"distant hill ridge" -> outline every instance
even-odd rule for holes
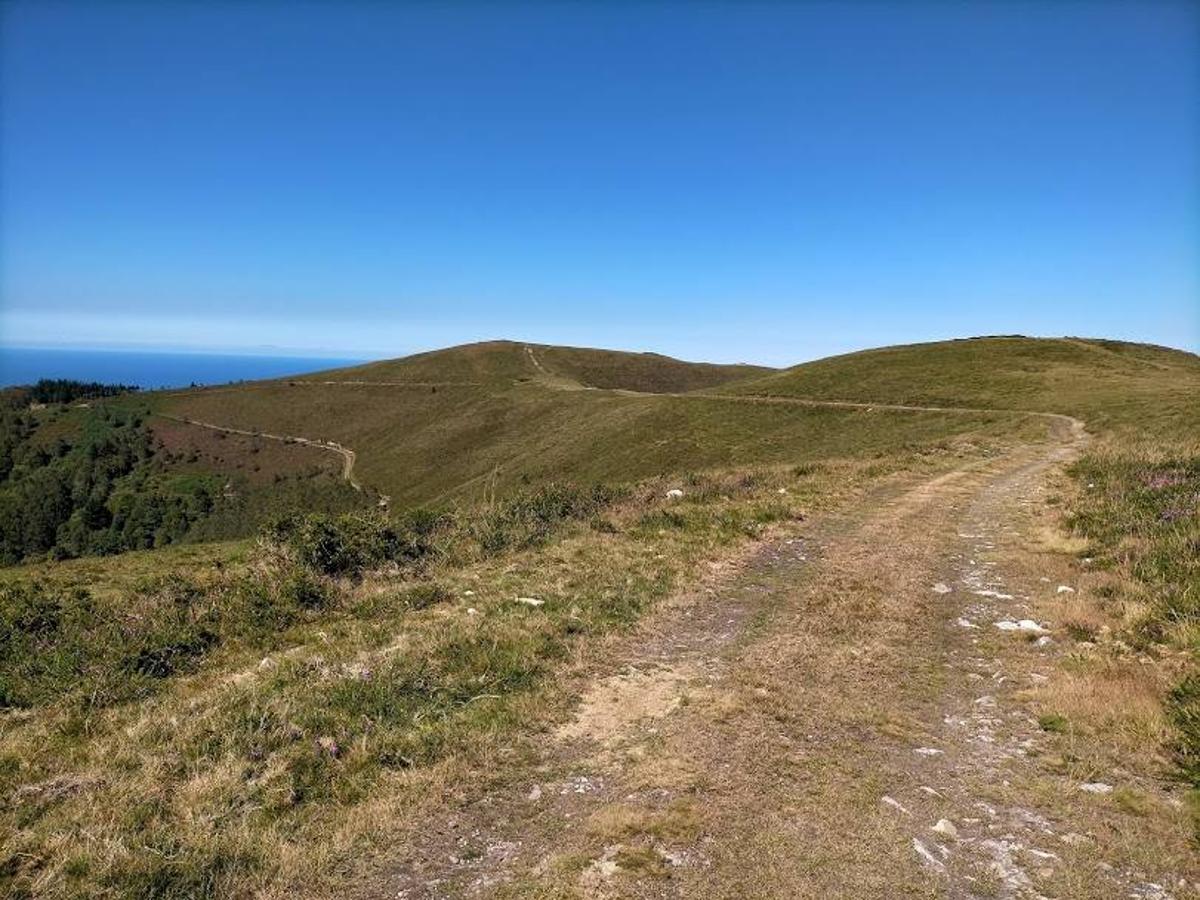
[[[658,393],[673,393],[709,388],[777,371],[770,367],[687,362],[656,353],[644,353],[548,345],[504,340],[495,340],[457,346],[349,368],[321,372],[306,376],[306,380],[340,379],[369,381],[468,382],[505,387],[515,382],[554,379],[559,385]]]
[[[998,336],[886,347],[822,359],[729,386],[730,393],[801,398],[923,405],[1033,410],[1074,414],[1101,428],[1107,425],[1136,426],[1139,419],[1152,419],[1164,429],[1174,422],[1187,429],[1200,426],[1200,357],[1185,351],[1151,345],[1101,339]]]
[[[941,407],[1056,412],[1082,417],[1096,433],[1117,428],[1163,434],[1200,433],[1200,359],[1183,351],[1105,340],[1006,336],[947,341],[862,351],[777,370],[757,366],[690,363],[659,355],[503,341],[476,343],[292,379],[150,396],[164,414],[233,428],[333,442],[356,453],[356,478],[391,498],[397,507],[492,495],[549,479],[622,481],[725,467],[803,461],[888,452],[888,448],[988,431],[1009,434],[1019,420],[1000,412],[975,417],[936,412],[872,415],[869,410],[745,402],[762,397]]]

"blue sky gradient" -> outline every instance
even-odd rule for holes
[[[9,2],[0,8],[0,339],[12,345],[126,346],[387,356],[488,337],[660,351],[688,358],[784,364],[866,346],[987,333],[1103,335],[1200,350],[1200,6],[1192,3],[587,4],[101,3]]]

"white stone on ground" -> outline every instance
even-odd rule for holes
[[[517,597],[515,602],[529,606],[538,607],[544,605],[544,601],[540,599],[529,597]]]
[[[1019,631],[1036,634],[1041,633],[1045,633],[1046,629],[1034,620],[1024,619],[1019,621],[1003,620],[994,623],[997,628],[1004,631]]]
[[[1097,782],[1086,783],[1081,784],[1079,789],[1086,792],[1096,794],[1108,794],[1113,791],[1113,787],[1105,783]]]
[[[934,856],[919,839],[913,837],[912,844],[914,849],[925,864],[938,871],[944,871],[944,864]]]
[[[930,829],[933,831],[954,840],[958,839],[958,831],[955,825],[950,820],[942,818]]]

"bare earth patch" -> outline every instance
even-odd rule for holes
[[[576,718],[559,728],[554,735],[560,740],[591,740],[603,745],[610,745],[632,726],[645,720],[661,718],[674,710],[681,702],[685,688],[697,672],[687,666],[655,668],[646,672],[635,668],[604,678],[591,687],[581,700]]]

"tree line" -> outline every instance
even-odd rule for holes
[[[84,382],[67,379],[42,379],[27,389],[30,401],[39,404],[62,403],[70,403],[83,400],[99,399],[140,390],[136,385],[108,384],[96,382]]]
[[[162,546],[182,539],[194,525],[212,512],[218,490],[212,479],[192,478],[182,484],[159,477],[161,467],[155,465],[154,439],[146,423],[148,411],[102,405],[93,409],[68,411],[82,420],[63,428],[54,415],[38,417],[23,404],[21,395],[7,392],[6,402],[0,405],[0,563],[9,564],[45,555],[64,558]],[[105,386],[110,396],[123,386]],[[74,400],[81,395],[67,390]]]

